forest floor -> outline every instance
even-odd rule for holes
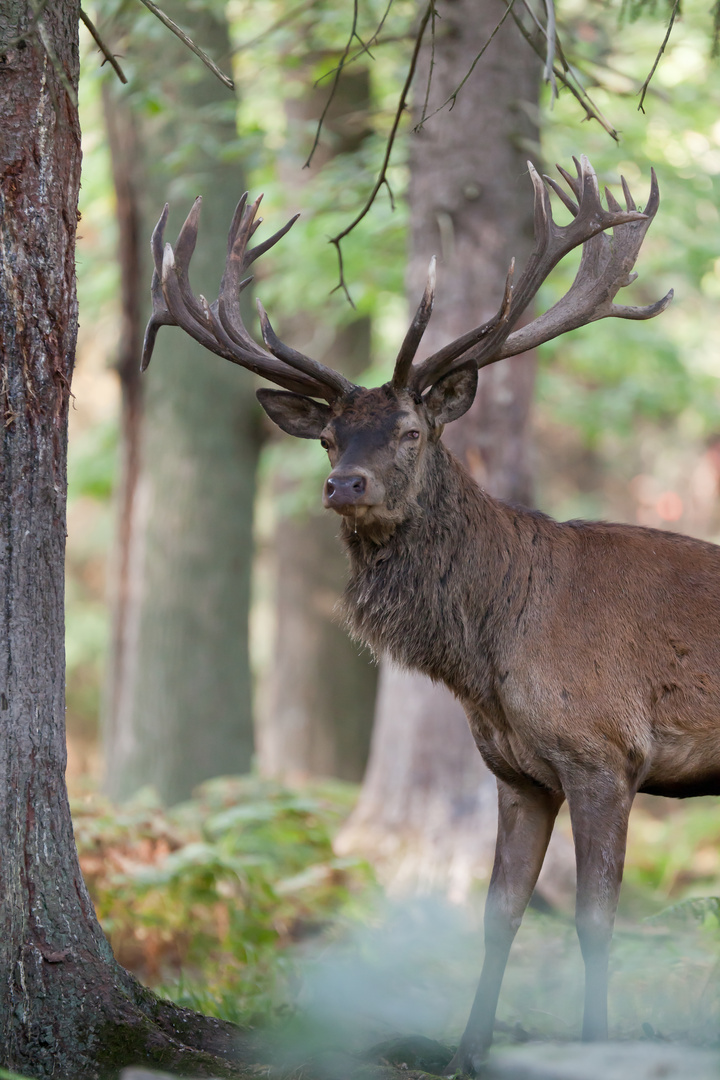
[[[120,808],[92,793],[74,795],[73,814],[82,868],[103,925],[119,961],[158,993],[183,1005],[239,1024],[257,1034],[258,1069],[288,1076],[379,1076],[387,1069],[439,1071],[459,1038],[478,976],[482,952],[482,889],[461,907],[437,897],[387,898],[362,859],[335,857],[331,840],[353,804],[357,789],[337,783],[316,784],[297,791],[248,777],[218,779],[202,786],[193,800],[166,811],[148,790]],[[681,807],[646,798],[634,810],[624,887],[611,961],[611,1038],[717,1045],[720,1020],[720,824],[714,800],[695,800]],[[501,997],[496,1038],[499,1043],[578,1039],[582,993],[582,966],[571,912],[529,910],[515,942]]]

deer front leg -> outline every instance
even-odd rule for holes
[[[558,811],[564,797],[539,788],[515,789],[498,779],[498,834],[494,864],[485,907],[485,955],[480,981],[467,1026],[457,1052],[447,1068],[446,1075],[451,1076],[458,1073],[474,1076],[480,1068],[491,1042],[498,998],[510,948],[537,880]]]
[[[615,776],[594,773],[575,789],[566,791],[570,812],[576,853],[577,875],[576,926],[585,966],[585,994],[582,1036],[584,1041],[606,1040],[608,1035],[607,1010],[607,990],[609,954],[624,865],[628,820],[634,794],[623,781],[618,781]]]

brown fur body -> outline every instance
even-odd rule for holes
[[[413,512],[382,544],[366,539],[348,517],[342,527],[353,570],[346,592],[347,619],[353,633],[379,653],[387,651],[395,661],[445,683],[463,703],[478,747],[491,770],[510,785],[537,784],[561,794],[569,773],[578,770],[623,772],[637,790],[669,795],[720,794],[720,548],[691,538],[642,527],[582,522],[557,523],[546,516],[502,504],[481,491],[451,454],[438,442]]]

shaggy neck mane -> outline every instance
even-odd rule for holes
[[[523,557],[524,533],[533,532],[532,515],[512,509],[486,495],[441,442],[430,448],[422,486],[407,517],[390,536],[378,541],[362,529],[362,523],[343,522],[342,537],[350,554],[351,574],[344,597],[344,608],[350,631],[377,654],[388,653],[399,664],[419,669],[435,679],[444,681],[460,696],[476,692],[478,678],[485,682],[489,672],[479,672],[478,650],[490,665],[498,628],[498,584],[502,582],[511,594],[528,593],[529,559]]]

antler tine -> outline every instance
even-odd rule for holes
[[[173,249],[169,243],[165,245],[162,270],[162,288],[164,298],[173,320],[173,324],[178,326],[210,351],[216,351],[217,343],[210,330],[204,310],[199,300],[193,298],[195,302],[192,309],[187,306],[180,283]]]
[[[512,293],[508,312],[503,318],[501,309],[494,319],[447,346],[424,362],[413,381],[419,392],[428,387],[439,375],[471,359],[481,368],[507,354],[503,349],[503,343],[549,273],[568,252],[580,244],[585,244],[603,230],[632,222],[645,222],[648,218],[634,209],[607,209],[602,205],[596,174],[584,154],[579,161],[574,159],[578,175],[574,178],[560,170],[578,201],[576,209],[568,197],[562,199],[573,215],[572,221],[561,227],[554,221],[547,186],[529,161],[528,169],[535,193],[535,248]]]
[[[235,209],[228,236],[227,249],[228,255],[233,247],[239,229],[242,222],[247,200],[249,196],[249,192],[245,191],[241,197]]]
[[[582,187],[582,170],[581,163],[574,155],[572,159],[575,166],[577,176],[574,177],[562,166],[556,163],[556,167],[563,178],[575,195],[578,200],[580,199]]]
[[[163,256],[164,234],[169,212],[169,206],[166,202],[160,218],[152,233],[151,244],[154,266],[151,285],[152,313],[145,331],[141,362],[141,372],[145,371],[151,361],[158,330],[162,325],[176,325],[166,305],[162,290],[162,284],[161,280]]]
[[[485,323],[445,346],[411,371],[409,383],[415,392],[420,393],[440,377],[456,366],[454,362],[459,357],[465,357],[471,349],[495,331],[505,326],[509,317],[512,303],[515,260],[512,258],[506,278],[502,301],[495,315]]]
[[[247,193],[241,200],[235,212],[228,242],[228,250],[224,272],[221,280],[217,305],[218,317],[227,335],[240,347],[247,347],[260,353],[264,352],[251,337],[244,325],[239,300],[240,294],[251,279],[242,279],[249,265],[246,252],[247,244],[254,230],[256,214],[262,199],[262,194],[246,209]]]
[[[626,180],[624,176],[621,176],[621,182],[627,206],[630,211],[636,209],[636,205],[630,191]]]
[[[189,282],[189,264],[196,247],[202,201],[202,197],[198,195],[180,230],[173,253],[174,257],[174,265],[178,283],[186,306],[196,320],[202,323],[204,318],[202,307],[193,292]]]
[[[270,237],[250,250],[245,257],[245,265],[247,269],[254,261],[277,243],[291,228],[301,215],[298,213],[293,216],[283,227],[278,230]]]
[[[240,294],[252,278],[241,279],[243,274],[255,260],[278,242],[289,230],[298,218],[298,213],[266,240],[247,251],[247,244],[262,219],[255,219],[262,195],[246,210],[237,223],[234,241],[229,247],[217,304],[217,314],[226,336],[238,346],[251,349],[254,353],[263,356],[267,355],[252,339],[244,325],[239,300]],[[285,345],[276,336],[263,309],[259,305],[262,331],[264,340],[271,353],[294,369],[302,372],[324,387],[323,395],[329,399],[349,392],[355,387],[339,373]],[[236,226],[237,211],[232,225]]]
[[[217,306],[219,319],[230,338],[238,344],[263,352],[245,329],[238,297],[252,280],[252,276],[243,279],[243,275],[252,263],[287,233],[300,215],[295,216],[267,240],[247,252],[247,243],[263,219],[254,220],[263,195],[260,195],[243,214],[246,198],[245,194],[238,205],[231,228],[225,270],[221,281]]]
[[[546,184],[550,185],[555,194],[559,197],[561,201],[574,217],[577,215],[579,208],[578,203],[568,195],[562,187],[550,176],[543,174],[543,179]],[[568,174],[564,170],[560,170],[567,178]],[[618,203],[617,210],[621,209]]]
[[[412,363],[432,313],[436,282],[436,256],[432,256],[430,261],[425,289],[414,318],[406,334],[396,359],[392,381],[392,386],[396,389],[400,389],[406,386],[411,369]]]
[[[654,168],[651,166],[651,187],[648,202],[644,211],[645,216],[651,219],[655,216],[659,207],[659,186]]]
[[[162,270],[164,243],[164,232],[166,227],[169,214],[169,204],[165,203],[162,213],[153,231],[151,238],[151,248],[155,270],[160,278]]]
[[[273,330],[266,312],[259,300],[256,300],[264,342],[274,355],[295,369],[308,375],[336,391],[336,396],[346,395],[357,387],[339,373],[312,359],[284,344],[276,335]]]

